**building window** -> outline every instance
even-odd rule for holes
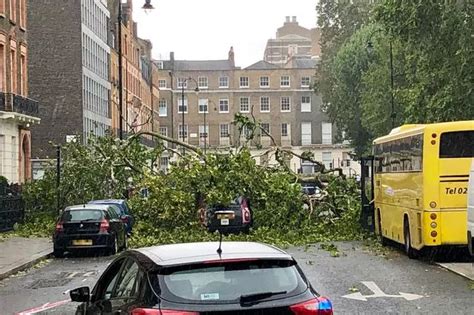
[[[240,100],[240,112],[247,113],[251,112],[250,111],[249,97],[248,99],[248,97],[241,97]]]
[[[260,111],[263,112],[270,112],[270,101],[269,97],[265,96],[262,96],[260,99]]]
[[[198,77],[198,87],[202,89],[207,89],[208,87],[208,78],[206,77]]]
[[[219,102],[219,112],[222,113],[228,113],[229,111],[229,100],[227,99],[220,99]]]
[[[229,124],[220,124],[220,138],[228,138],[230,136],[229,133]]]
[[[15,24],[16,22],[16,1],[18,0],[10,0],[10,20],[14,22]]]
[[[240,88],[248,88],[249,86],[249,78],[247,77],[240,77]]]
[[[306,77],[302,77],[301,80],[301,87],[310,87],[310,77],[304,76]]]
[[[291,110],[291,106],[290,97],[286,96],[285,97],[281,97],[281,111],[284,112],[290,112]]]
[[[188,137],[188,126],[186,123],[184,126],[181,124],[180,123],[178,130],[178,136],[181,140],[183,137],[186,138]]]
[[[159,80],[158,81],[158,87],[161,88],[165,88],[167,87],[166,80],[161,79]]]
[[[267,76],[262,76],[264,77],[260,77],[260,87],[263,88],[269,87],[270,83],[269,82],[269,77]]]
[[[270,124],[268,123],[261,123],[262,135],[262,136],[267,137],[268,137],[268,134],[270,134]]]
[[[332,144],[332,124],[323,122],[322,125],[322,144]]]
[[[167,115],[167,103],[166,99],[160,99],[159,102],[159,117],[166,117]]]
[[[188,102],[187,98],[184,99],[184,103],[182,98],[179,98],[178,101],[178,113],[187,113],[188,111]]]
[[[304,122],[302,123],[301,124],[301,141],[302,145],[311,145],[312,141],[312,135],[311,131],[312,125],[311,127],[311,122]]]
[[[6,92],[5,91],[5,68],[5,46],[2,44],[0,44],[0,91]]]
[[[199,138],[202,139],[206,139],[208,136],[209,129],[209,125],[199,125]]]
[[[311,97],[309,96],[302,96],[301,101],[301,112],[311,112]]]
[[[187,82],[186,78],[178,78],[177,81],[177,88],[185,88],[186,90],[187,86]]]
[[[168,128],[166,127],[159,127],[159,133],[162,137],[163,136],[167,137],[168,135]]]
[[[198,109],[199,113],[208,113],[208,99],[199,99]]]
[[[284,137],[288,137],[289,135],[289,124],[287,123],[282,123],[281,126],[281,136]]]
[[[280,85],[282,87],[290,87],[290,77],[288,76],[281,76]]]
[[[167,172],[169,167],[169,157],[160,157],[160,170],[164,172]]]
[[[322,152],[322,161],[326,169],[332,169],[333,167],[332,153],[330,152]]]
[[[156,61],[156,63],[155,63],[158,69],[163,69],[163,61]]]
[[[22,54],[20,58],[20,95],[26,96],[27,94],[26,85],[27,87],[27,83],[26,72],[27,74],[26,65],[26,56]]]
[[[219,77],[219,88],[228,88],[229,86],[229,81],[228,77],[224,76],[223,77]]]
[[[17,92],[17,72],[16,55],[16,51],[12,49],[11,52],[10,64],[10,68],[11,88],[11,92],[16,94]]]

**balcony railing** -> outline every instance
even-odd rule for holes
[[[0,111],[14,112],[31,116],[38,116],[39,112],[39,108],[38,101],[33,100],[16,94],[10,93],[6,93],[0,92]]]

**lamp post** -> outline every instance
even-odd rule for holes
[[[184,101],[185,97],[184,95],[185,87],[186,86],[188,81],[194,81],[196,85],[196,87],[194,91],[198,94],[199,90],[198,84],[196,80],[190,77],[189,78],[185,78],[181,83],[181,105],[182,123],[181,127],[182,137],[182,142],[184,143],[186,139],[186,136],[184,131],[185,121]],[[183,155],[185,152],[185,150],[183,146]],[[178,107],[178,113],[179,111],[179,105]],[[179,130],[178,133],[179,135]]]
[[[118,30],[117,29],[118,39],[118,44],[119,72],[119,76],[118,81],[119,87],[119,137],[121,141],[123,138],[123,72],[122,37],[122,0],[119,0],[118,9],[118,15],[117,19],[118,25],[117,24]],[[155,8],[151,5],[151,0],[146,0],[142,8],[147,12]]]
[[[389,42],[389,56],[390,70],[391,98],[391,115],[390,113],[392,128],[395,128],[395,120],[396,116],[394,104],[394,77],[393,60],[393,56],[392,41],[390,37]],[[370,54],[371,54],[374,48],[372,43],[370,40],[371,36],[372,38],[373,33],[372,33],[367,44],[367,49],[369,53]]]
[[[213,103],[215,107],[216,104],[210,99],[207,99],[206,109],[203,113],[204,132],[205,136],[204,137],[204,154],[206,154],[207,150],[207,145],[208,133],[209,129],[206,124],[206,117],[208,113],[210,110],[210,103]],[[214,106],[214,110],[217,110],[216,106],[215,108]]]

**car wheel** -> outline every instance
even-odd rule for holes
[[[405,252],[410,259],[412,259],[416,258],[416,251],[411,245],[411,238],[410,234],[409,223],[407,219],[405,219],[404,228],[404,248]]]
[[[118,247],[118,241],[116,236],[114,236],[113,242],[109,250],[109,254],[111,255],[115,255],[117,253],[119,248]]]
[[[60,258],[64,257],[64,250],[54,248],[53,253],[53,254],[56,258]]]
[[[125,251],[128,247],[128,236],[126,235],[124,235],[124,241],[122,249],[122,251]]]
[[[471,257],[474,257],[474,250],[473,245],[474,247],[472,236],[470,231],[468,231],[467,234],[467,245],[468,251]]]

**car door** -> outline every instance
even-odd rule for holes
[[[105,315],[128,314],[129,310],[140,304],[142,288],[145,280],[145,273],[140,268],[136,261],[131,258],[125,258],[120,264],[118,273],[116,267],[109,268],[104,276],[99,280],[102,282],[99,287],[88,310],[87,314],[100,314]]]

